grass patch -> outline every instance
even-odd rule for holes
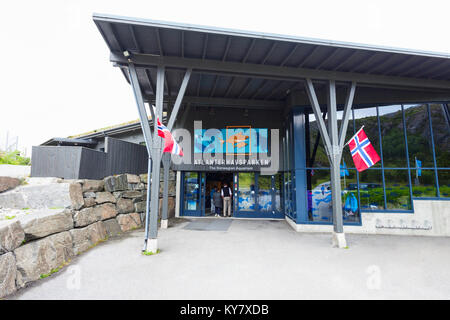
[[[64,207],[59,207],[55,206],[57,207],[50,207],[49,209],[55,210],[56,209],[64,209]]]
[[[153,255],[157,254],[161,252],[160,249],[157,249],[156,253],[155,253],[151,251],[142,251],[142,255],[150,256]]]
[[[78,252],[77,255],[79,255],[86,252],[91,249],[95,247],[99,244],[104,242],[108,240],[109,237],[107,236],[103,239],[102,239],[91,245],[85,250],[81,252]]]
[[[28,207],[24,207],[26,208],[22,208],[22,210],[29,210],[31,208]]]
[[[62,269],[63,267],[70,263],[71,260],[69,260],[65,262],[59,266],[55,268],[51,269],[49,273],[43,274],[40,275],[40,279],[43,279],[48,277]]]
[[[14,215],[12,216],[5,216],[6,221],[7,220],[11,220],[15,218],[17,216]]]

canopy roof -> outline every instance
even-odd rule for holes
[[[217,97],[231,104],[233,100],[247,101],[258,100],[260,104],[274,105],[284,100],[293,90],[304,90],[303,79],[308,77],[318,81],[333,79],[342,84],[351,81],[357,81],[358,87],[443,92],[450,93],[450,54],[376,46],[352,43],[253,32],[123,17],[94,13],[93,18],[111,53],[111,61],[121,68],[125,77],[129,82],[126,66],[128,61],[122,52],[127,51],[131,53],[131,59],[138,68],[139,81],[146,99],[151,100],[154,96],[156,84],[156,65],[166,65],[165,97],[175,97],[186,69],[193,68],[193,74],[186,91],[185,100],[210,103]]]

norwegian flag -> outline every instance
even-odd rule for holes
[[[380,158],[373,146],[371,144],[366,134],[362,127],[349,141],[348,143],[353,160],[356,168],[358,172],[362,172],[372,166],[380,160]]]
[[[161,123],[159,119],[159,117],[157,117],[157,134],[162,138],[164,138],[165,143],[164,147],[163,152],[168,152],[176,155],[183,156],[183,152],[181,148],[175,140],[172,135],[168,128]]]

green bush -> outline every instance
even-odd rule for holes
[[[16,150],[17,151],[5,152],[0,152],[0,164],[22,165],[30,165],[31,161],[29,157],[25,157],[21,156],[20,152]]]

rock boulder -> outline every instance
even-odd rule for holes
[[[83,228],[80,228],[69,230],[73,240],[73,250],[75,254],[79,254],[87,250],[92,246],[96,244],[100,241],[106,239],[108,233],[105,224],[101,221],[100,221]]]
[[[65,231],[57,234],[52,235],[42,239],[28,243],[16,249],[14,252],[16,259],[17,272],[16,279],[16,283],[18,287],[24,287],[27,283],[39,279],[42,275],[50,273],[54,269],[60,267],[74,256],[72,245],[72,237],[69,231]]]
[[[20,180],[16,178],[8,177],[0,177],[0,193],[14,188],[20,185]]]
[[[19,247],[25,238],[24,232],[19,221],[2,221],[0,224],[0,254],[4,254],[4,253],[12,251]]]
[[[119,214],[130,213],[134,211],[134,205],[132,200],[131,199],[119,198],[117,201],[116,207]]]
[[[140,214],[138,213],[132,213],[128,214],[120,214],[116,217],[117,221],[121,228],[122,232],[124,232],[135,229],[141,227],[141,221]]]
[[[65,210],[61,212],[56,213],[51,210],[46,210],[44,211],[32,213],[34,214],[23,219],[22,222],[22,226],[24,230],[25,234],[25,238],[27,241],[35,239],[42,238],[48,235],[65,231],[72,229],[74,224],[71,211],[69,210]]]
[[[102,180],[85,180],[83,184],[83,192],[87,192],[92,191],[94,192],[103,191],[104,187],[104,181]]]
[[[111,192],[98,192],[96,195],[96,199],[95,199],[97,204],[100,204],[108,202],[112,203],[116,203],[116,199]]]
[[[81,209],[84,205],[84,200],[83,195],[82,188],[80,183],[71,183],[69,187],[69,194],[72,206],[73,209],[77,210]]]
[[[16,260],[14,254],[11,252],[5,253],[7,254],[0,255],[0,299],[15,292],[16,290]]]

